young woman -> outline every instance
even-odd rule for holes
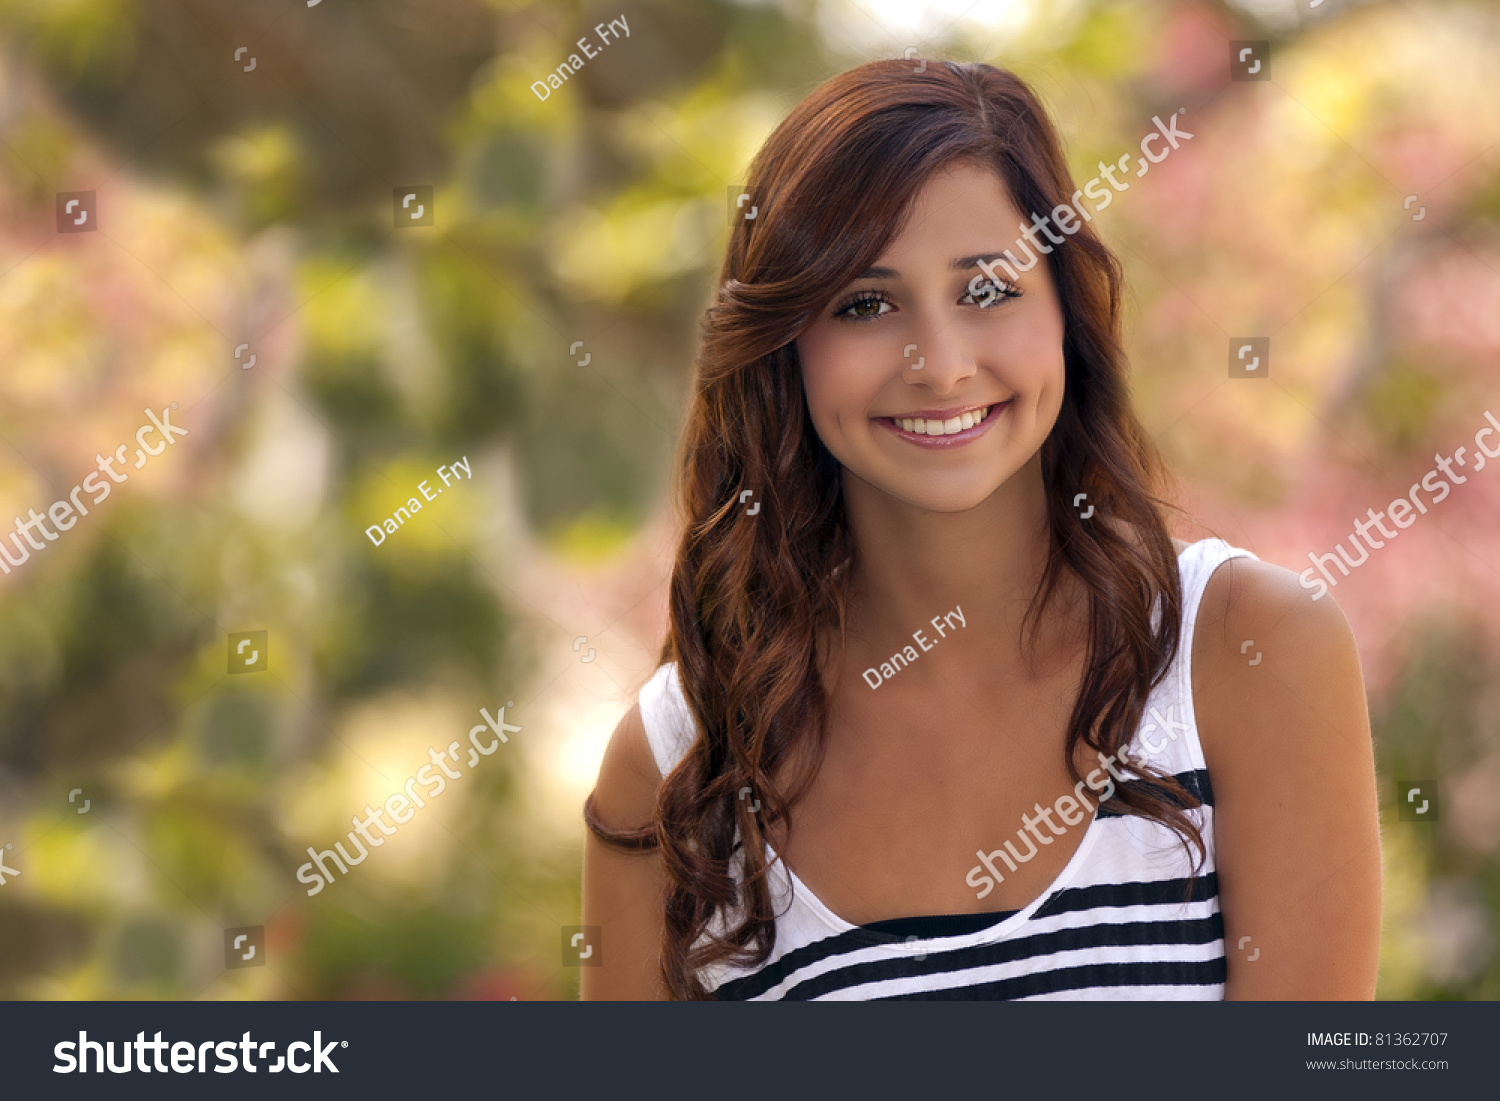
[[[581,970],[585,998],[1088,998],[1093,999],[1372,998],[1380,920],[1380,850],[1371,740],[1355,643],[1334,600],[1312,601],[1293,574],[1219,541],[1174,542],[1164,522],[1158,454],[1129,404],[1120,332],[1120,269],[1089,223],[1046,114],[1021,80],[989,65],[885,61],[863,65],[820,86],[775,130],[756,160],[746,189],[757,216],[736,221],[716,301],[708,311],[679,472],[685,529],[674,565],[664,662],[613,735],[587,807],[582,921],[599,928],[602,965]]]

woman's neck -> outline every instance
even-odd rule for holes
[[[958,513],[931,512],[903,502],[846,473],[844,494],[857,565],[849,588],[848,645],[875,654],[912,641],[916,630],[937,641],[932,620],[961,608],[962,628],[944,637],[963,640],[962,652],[977,664],[1012,667],[1023,663],[1021,624],[1045,569],[1050,549],[1047,501],[1039,457],[1035,457],[977,507]],[[1038,654],[1045,659],[1055,632],[1044,628],[1038,637]],[[1051,620],[1061,609],[1077,610],[1071,599],[1048,608]]]

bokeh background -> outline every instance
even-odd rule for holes
[[[1477,2],[962,0],[618,0],[611,5],[493,0],[0,0],[0,519],[48,508],[159,409],[190,432],[0,583],[0,858],[0,996],[15,998],[551,998],[576,996],[578,969],[562,966],[562,928],[578,922],[582,803],[609,733],[656,662],[674,536],[667,491],[695,344],[728,229],[728,195],[774,122],[820,80],[871,57],[983,58],[1028,78],[1056,116],[1080,184],[1177,109],[1192,138],[1096,218],[1129,272],[1131,357],[1144,418],[1180,479],[1184,504],[1205,528],[1297,572],[1474,434],[1500,395],[1500,8]],[[1462,999],[1500,996],[1500,463],[1454,492],[1335,590],[1360,640],[1377,742],[1388,871],[1381,998]],[[294,870],[473,725],[505,704],[516,732],[347,875],[309,899]],[[377,547],[363,533],[464,456],[473,472]],[[544,100],[531,91],[599,24],[624,15],[630,29]],[[1437,823],[1399,822],[1396,783],[1418,778],[1441,793]],[[1270,337],[1270,378],[1229,380],[1231,339]],[[264,966],[225,970],[225,929],[264,925]],[[1230,81],[1230,41],[1269,41],[1270,80]],[[268,631],[268,669],[229,674],[229,633]],[[95,191],[94,231],[58,233],[57,193]],[[396,229],[395,188],[432,187],[433,225]]]

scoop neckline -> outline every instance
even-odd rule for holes
[[[938,938],[903,937],[884,933],[851,923],[832,911],[779,856],[766,841],[764,847],[768,866],[779,867],[787,878],[792,891],[792,905],[802,900],[815,917],[837,935],[874,947],[904,947],[911,943],[924,943]],[[1029,920],[1035,911],[1071,882],[1096,841],[1102,807],[1096,802],[1093,814],[1076,851],[1058,875],[1029,903],[998,922],[971,933],[958,936],[974,944],[981,944],[1000,939]],[[1185,543],[1176,553],[1180,579],[1185,555],[1206,543],[1221,541],[1214,537]],[[915,919],[949,915],[909,915]],[[1133,732],[1129,744],[1134,743],[1137,732]]]
[[[779,867],[789,880],[794,905],[801,899],[815,916],[835,934],[874,947],[904,947],[912,943],[924,943],[939,939],[957,939],[979,944],[999,939],[1028,921],[1034,912],[1071,881],[1094,844],[1099,831],[1100,807],[1096,803],[1094,813],[1074,854],[1054,879],[1030,902],[1000,921],[976,931],[953,938],[923,937],[904,937],[879,932],[849,922],[834,912],[806,884],[789,865],[782,861],[768,842],[764,846],[768,864]],[[908,915],[915,918],[948,916],[947,915]]]

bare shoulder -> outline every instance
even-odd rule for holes
[[[1290,570],[1255,558],[1237,557],[1223,562],[1209,579],[1199,605],[1194,636],[1191,640],[1195,688],[1210,692],[1216,687],[1275,692],[1271,680],[1293,694],[1302,686],[1328,685],[1331,679],[1354,682],[1363,694],[1355,639],[1340,605],[1329,595],[1318,601]],[[1259,673],[1275,670],[1274,678]]]
[[[1230,952],[1228,989],[1230,998],[1367,998],[1373,996],[1380,921],[1380,840],[1373,749],[1356,641],[1342,610],[1328,594],[1317,601],[1290,570],[1243,556],[1227,560],[1212,574],[1201,600],[1191,645],[1194,712],[1212,787],[1219,884]],[[1253,944],[1259,951],[1253,964],[1233,946]]]
[[[1330,595],[1316,601],[1291,570],[1252,558],[1238,557],[1223,562],[1210,577],[1199,605],[1193,637],[1182,644],[1192,646],[1193,696],[1205,756],[1223,766],[1268,766],[1282,750],[1302,751],[1324,738],[1339,737],[1345,752],[1369,754],[1363,681],[1355,639],[1342,609]]]
[[[633,828],[645,825],[653,816],[662,778],[650,746],[638,702],[621,718],[607,744],[593,792],[594,807],[604,822],[616,828]]]

